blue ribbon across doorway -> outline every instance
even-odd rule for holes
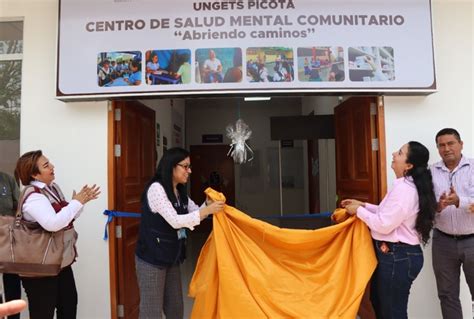
[[[114,211],[110,210],[106,210],[102,213],[107,216],[108,216],[105,226],[103,241],[108,239],[108,233],[107,229],[110,222],[112,222],[113,218],[116,217],[124,217],[137,218],[141,218],[141,214],[137,213],[128,212]]]

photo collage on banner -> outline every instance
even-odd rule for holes
[[[349,47],[349,76],[351,81],[391,81],[395,80],[395,74],[394,51],[392,47]]]
[[[384,81],[395,81],[395,73],[394,50],[390,47],[350,47],[346,49],[338,46],[297,47],[296,64],[297,69],[295,73],[295,60],[292,48],[282,47],[251,47],[246,49],[244,58],[241,48],[204,48],[195,50],[193,63],[191,50],[187,49],[163,50],[150,50],[146,51],[142,62],[142,53],[138,51],[101,52],[97,56],[97,84],[101,87],[151,85],[180,85],[193,83],[200,84],[237,83],[245,81],[249,83],[262,82],[341,82],[346,80],[346,74],[349,74],[349,81],[353,82]]]
[[[345,75],[344,51],[342,47],[308,47],[304,48],[298,48],[298,77],[300,81],[316,82],[333,81],[344,81]]]
[[[242,81],[242,52],[240,48],[208,48],[206,49],[197,49],[195,56],[195,79],[196,83],[236,83]]]
[[[277,47],[265,47],[261,48],[247,48],[247,59],[246,63],[247,69],[247,78],[249,82],[292,82],[294,78],[294,70],[293,66],[294,62],[293,55],[293,51],[291,48]]]
[[[189,49],[182,49],[180,50],[150,50],[145,53],[146,72],[145,75],[146,84],[152,85],[173,84],[189,84],[191,81],[191,54]]]
[[[60,0],[60,16],[59,25],[56,93],[59,98],[74,99],[95,96],[123,96],[144,95],[182,96],[276,93],[355,92],[399,93],[404,91],[425,94],[436,91],[436,84],[430,0],[409,0],[402,6],[390,0],[335,0],[233,1],[195,2],[187,0],[174,0],[172,6],[163,6],[156,10],[156,2],[151,0],[102,1]]]
[[[118,51],[116,52],[102,52],[97,55],[97,84],[101,87],[124,86],[139,86],[142,82],[142,76],[141,72],[142,66],[142,56],[140,51]]]

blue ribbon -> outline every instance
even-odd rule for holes
[[[108,216],[107,221],[105,227],[104,235],[103,239],[106,240],[108,239],[108,234],[107,229],[110,222],[112,222],[113,218],[116,217],[124,217],[141,218],[141,214],[137,213],[123,212],[117,211],[105,210],[103,213],[103,214]]]

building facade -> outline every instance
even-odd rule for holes
[[[79,318],[109,318],[111,314],[110,301],[109,246],[102,238],[106,218],[101,214],[109,206],[108,197],[111,192],[108,173],[108,138],[110,102],[104,99],[92,101],[62,102],[55,97],[56,65],[59,2],[55,0],[3,0],[0,4],[0,19],[18,19],[24,22],[22,75],[21,82],[21,132],[20,153],[40,148],[56,167],[56,180],[66,194],[70,194],[86,183],[96,183],[102,187],[101,198],[88,204],[76,225],[79,235],[78,248],[79,258],[74,268],[79,296]],[[391,165],[391,152],[410,140],[417,140],[428,146],[432,155],[431,163],[439,159],[434,140],[435,132],[444,127],[453,127],[459,130],[464,141],[464,155],[474,157],[474,141],[473,80],[474,6],[472,0],[432,0],[434,50],[438,92],[425,96],[384,96],[387,167]],[[425,264],[422,272],[415,282],[410,296],[409,317],[417,319],[442,318],[431,263],[430,246],[425,248]],[[161,135],[172,137],[172,110],[181,114],[185,118],[184,101],[163,100],[143,102],[154,107],[161,118]],[[462,279],[461,296],[465,317],[472,317],[470,295],[466,283]],[[303,104],[317,106],[317,97],[304,97]],[[388,185],[395,177],[388,171]],[[162,144],[158,148],[158,157],[162,152]]]

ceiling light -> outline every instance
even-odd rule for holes
[[[271,99],[271,97],[244,97],[244,101],[266,101]]]

